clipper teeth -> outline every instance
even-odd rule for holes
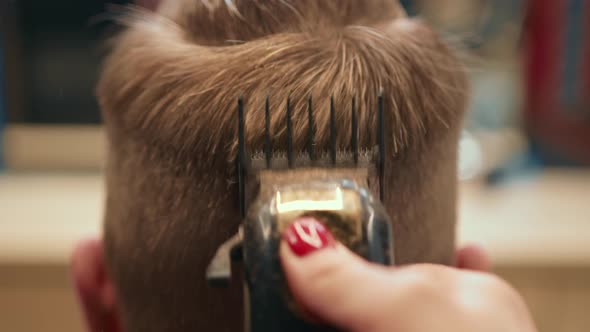
[[[381,199],[383,199],[383,185],[385,146],[384,107],[381,93],[378,97],[377,143],[374,149],[360,149],[358,143],[358,121],[356,105],[356,99],[352,98],[351,117],[351,150],[337,150],[336,133],[340,128],[336,128],[336,114],[333,96],[330,100],[330,141],[329,149],[325,151],[315,151],[315,121],[313,111],[313,102],[310,96],[308,102],[308,130],[307,151],[294,151],[293,142],[293,132],[291,98],[288,96],[286,111],[287,151],[274,151],[273,146],[270,122],[270,109],[269,96],[265,101],[265,146],[263,151],[256,151],[247,157],[245,143],[245,129],[244,108],[242,96],[238,101],[238,147],[237,170],[240,211],[243,218],[245,214],[245,175],[247,170],[266,169],[285,169],[299,167],[372,167],[376,164],[379,177]]]
[[[332,158],[332,151],[322,151],[316,154],[314,159],[310,158],[309,151],[301,151],[295,152],[291,159],[289,157],[288,152],[283,150],[273,151],[273,155],[269,166],[265,151],[256,151],[252,153],[249,164],[245,167],[250,170],[271,169],[281,169],[307,167],[366,167],[374,167],[378,153],[378,147],[371,149],[361,149],[355,153],[350,150],[336,150],[335,159],[335,163]]]

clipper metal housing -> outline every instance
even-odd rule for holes
[[[268,97],[265,106],[266,139],[264,151],[249,154],[245,142],[244,104],[241,97],[238,101],[238,156],[236,162],[239,207],[243,222],[239,233],[220,247],[207,272],[207,279],[214,285],[227,284],[231,277],[231,262],[243,262],[245,277],[244,289],[245,309],[245,331],[257,332],[280,331],[333,331],[330,327],[322,326],[309,322],[293,301],[284,277],[279,258],[279,248],[282,231],[295,219],[301,216],[312,216],[322,221],[340,242],[369,261],[387,265],[393,264],[393,238],[390,220],[382,205],[385,145],[383,97],[378,96],[377,142],[373,148],[359,148],[356,102],[352,99],[351,136],[350,149],[338,151],[336,147],[335,106],[332,98],[330,105],[330,148],[326,151],[316,151],[314,142],[315,128],[312,99],[308,102],[308,142],[306,151],[294,152],[292,135],[291,104],[287,99],[287,151],[273,151],[270,129],[270,111]]]

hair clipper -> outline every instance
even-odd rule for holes
[[[287,151],[273,151],[270,130],[270,112],[267,98],[266,109],[266,144],[263,152],[249,153],[245,144],[244,106],[241,97],[238,102],[238,151],[237,166],[238,198],[243,221],[239,233],[219,248],[207,271],[207,278],[213,285],[228,283],[231,277],[231,262],[242,261],[244,269],[245,281],[244,285],[245,331],[257,332],[282,331],[333,331],[331,327],[321,326],[308,321],[294,302],[283,273],[279,257],[279,249],[282,233],[296,218],[307,216],[314,217],[323,223],[334,235],[338,241],[369,261],[387,265],[393,265],[393,237],[390,220],[382,204],[385,144],[383,98],[378,96],[377,143],[369,148],[359,148],[358,143],[358,127],[355,101],[352,99],[352,132],[349,150],[336,150],[335,112],[333,98],[330,104],[330,148],[325,151],[315,151],[314,136],[314,119],[311,98],[308,105],[309,122],[308,148],[304,151],[293,151],[292,136],[291,105],[287,100]]]

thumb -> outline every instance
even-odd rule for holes
[[[358,331],[374,330],[373,325],[378,322],[384,313],[379,313],[379,308],[388,308],[388,316],[391,312],[391,297],[383,292],[393,295],[390,291],[396,288],[393,284],[391,270],[384,267],[369,263],[353,253],[341,244],[336,243],[332,235],[321,223],[311,218],[305,218],[294,222],[283,236],[284,241],[281,246],[281,260],[290,289],[298,303],[315,316],[328,323],[347,330]],[[378,303],[386,300],[389,304]]]

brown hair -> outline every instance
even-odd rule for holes
[[[350,101],[355,96],[358,105],[360,145],[368,146],[375,142],[376,103],[378,91],[383,91],[388,126],[384,203],[393,221],[397,263],[424,262],[451,263],[454,249],[457,144],[466,98],[466,78],[456,58],[431,30],[422,23],[406,19],[396,0],[234,0],[164,1],[157,14],[134,13],[106,63],[97,92],[109,134],[110,150],[107,171],[107,202],[104,232],[108,267],[116,287],[125,328],[129,331],[240,331],[241,322],[241,286],[238,282],[229,290],[208,289],[204,270],[218,246],[235,233],[240,222],[233,165],[236,148],[236,97],[244,95],[246,106],[247,143],[255,149],[263,146],[264,98],[270,95],[272,136],[277,148],[285,147],[285,97],[292,96],[295,147],[304,148],[307,128],[306,101],[310,95],[314,97],[318,149],[328,146],[329,97],[335,97],[337,127],[350,127]],[[338,146],[348,146],[350,131],[339,131]]]

